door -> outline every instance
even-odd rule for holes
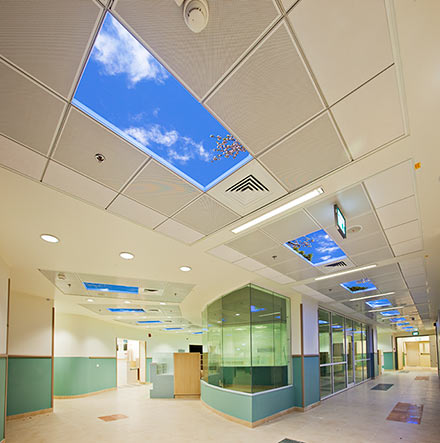
[[[200,396],[200,353],[174,353],[174,392],[175,398],[180,398]]]
[[[407,358],[406,365],[409,366],[420,366],[420,362],[419,343],[417,342],[407,342],[406,345],[407,353],[406,360]]]
[[[347,351],[347,386],[351,388],[354,384],[354,370],[353,372],[354,364],[354,349],[353,336],[353,332],[351,327],[350,327],[346,329]]]

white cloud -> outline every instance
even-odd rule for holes
[[[156,124],[147,128],[141,127],[131,127],[125,130],[126,133],[137,140],[145,146],[148,147],[153,143],[157,144],[166,149],[164,157],[171,162],[176,161],[183,164],[193,159],[199,159],[208,163],[211,159],[211,154],[204,148],[203,143],[196,142],[191,138],[186,136],[182,136],[175,130],[168,131]]]
[[[110,15],[110,25],[98,35],[92,55],[94,59],[102,63],[105,74],[110,75],[126,74],[129,80],[130,86],[133,86],[141,80],[154,80],[158,82],[163,82],[168,76],[167,72],[139,42],[121,25]]]

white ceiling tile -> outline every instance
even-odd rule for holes
[[[348,237],[340,242],[345,253],[351,257],[362,253],[379,249],[388,246],[384,235],[381,231],[377,231],[367,236],[360,236],[362,237],[352,236]]]
[[[4,137],[0,136],[0,163],[9,168],[36,179],[40,179],[44,170],[47,160],[45,157],[10,140]]]
[[[261,269],[265,267],[265,265],[258,262],[248,257],[245,258],[234,263],[237,265],[241,267],[250,271],[255,271],[259,269]]]
[[[193,33],[184,23],[182,8],[177,6],[174,1],[152,0],[118,0],[112,8],[137,34],[153,52],[157,53],[161,60],[187,84],[192,91],[201,98],[257,39],[262,35],[280,14],[273,0],[259,0],[257,9],[253,0],[227,1],[209,1],[209,21],[207,26],[201,33]]]
[[[387,237],[389,242],[391,245],[416,238],[421,236],[420,222],[417,220],[407,223],[385,230],[385,233]]]
[[[423,249],[423,244],[422,239],[421,237],[406,241],[392,245],[392,248],[395,255],[398,256],[406,254],[413,252],[419,251]]]
[[[377,214],[383,228],[387,229],[418,219],[418,212],[416,200],[414,196],[412,196],[387,205],[377,209]]]
[[[289,8],[295,4],[298,0],[281,0],[282,6],[283,6],[285,11],[289,10]]]
[[[102,9],[98,4],[92,1],[46,0],[38,0],[38,5],[30,4],[25,1],[3,0],[0,18],[0,53],[18,66],[61,94],[67,97],[81,68],[86,52],[94,31],[97,26]]]
[[[221,245],[208,251],[209,253],[213,255],[229,262],[233,262],[237,261],[246,257],[246,256],[225,245]]]
[[[400,136],[404,135],[405,131],[401,106],[399,90],[394,67],[388,69],[354,92],[336,104],[331,108],[336,121],[346,142],[351,155],[356,159],[389,142]]]
[[[251,256],[267,249],[272,248],[277,246],[278,244],[263,232],[259,230],[250,233],[242,236],[228,243],[227,245],[237,251],[248,256]]]
[[[405,280],[409,288],[414,288],[419,287],[426,286],[427,283],[426,274],[424,273],[420,274],[411,276],[405,276]]]
[[[115,190],[119,190],[149,157],[97,122],[74,108],[71,109],[57,145],[53,158],[69,167],[78,171]],[[99,163],[95,157],[98,153],[104,155],[106,161]]]
[[[168,219],[163,223],[155,229],[155,230],[180,241],[185,243],[190,244],[198,240],[205,235],[192,229],[186,226],[171,219]]]
[[[264,231],[280,242],[283,243],[314,232],[320,229],[320,226],[307,214],[303,211],[299,211],[267,225],[264,227]]]
[[[358,266],[365,265],[384,260],[394,257],[389,247],[387,246],[377,250],[373,250],[355,255],[353,255],[349,258]]]
[[[321,88],[328,102],[332,104],[356,88],[393,63],[393,57],[385,5],[383,0],[370,0],[366,2],[362,0],[305,0],[298,3],[288,15],[295,32]]]
[[[52,161],[50,161],[44,176],[43,182],[55,187],[70,194],[78,197],[83,200],[90,202],[98,206],[105,207],[112,201],[117,194],[108,188],[69,169]]]
[[[164,214],[170,216],[201,194],[199,190],[154,160],[151,160],[123,192],[127,196]]]
[[[296,254],[286,247],[281,245],[278,245],[272,248],[264,250],[252,255],[252,258],[266,265],[271,267],[276,264],[282,263],[288,261],[292,261],[292,264],[296,265],[298,263]]]
[[[48,153],[58,125],[65,107],[65,103],[54,95],[45,91],[39,86],[5,64],[0,61],[0,132],[13,139],[45,154]]]
[[[325,113],[294,133],[262,155],[259,159],[291,192],[325,175],[350,161],[339,136],[328,113]]]
[[[212,196],[229,208],[243,216],[260,208],[283,196],[287,193],[284,189],[256,160],[253,160],[216,185],[207,192]]]
[[[120,194],[111,204],[108,208],[108,211],[126,218],[148,228],[152,229],[159,224],[166,220],[165,216]]]
[[[310,267],[306,269],[302,269],[289,272],[288,275],[293,278],[297,281],[305,280],[311,278],[317,277],[321,275],[323,275],[315,268],[310,266]]]
[[[269,145],[323,109],[323,105],[307,72],[304,64],[285,25],[281,23],[239,66],[206,101],[206,105],[229,127],[251,153],[257,154]]]
[[[239,217],[231,211],[223,206],[206,194],[204,194],[177,213],[173,218],[178,221],[194,229],[207,235],[220,229],[238,219]]]
[[[293,283],[294,281],[293,279],[278,272],[270,268],[262,268],[264,269],[256,270],[255,272],[260,275],[264,277],[274,281],[281,284]]]

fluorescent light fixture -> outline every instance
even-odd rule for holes
[[[321,324],[328,324],[328,322],[324,320],[318,320],[318,323]]]
[[[313,280],[318,281],[323,280],[348,274],[374,268],[377,267],[377,264],[371,264],[373,265],[369,265],[361,267],[355,269],[351,269],[346,271],[339,272],[318,277],[317,277]]]
[[[179,268],[180,270],[184,272],[188,272],[192,270],[192,268],[188,266],[183,266]]]
[[[166,305],[166,303],[164,302],[160,302],[160,305]]]
[[[40,237],[43,240],[50,243],[58,243],[59,241],[60,240],[56,237],[52,235],[48,234],[41,234]]]
[[[133,254],[129,252],[122,252],[118,255],[120,255],[120,257],[126,260],[130,260],[134,259],[134,254]]]
[[[396,293],[394,292],[386,292],[388,293],[383,293],[374,295],[361,297],[349,299],[348,301],[358,301],[373,298],[382,297],[392,295]]]
[[[127,304],[131,304],[131,301],[127,300],[125,300],[124,303]]]
[[[394,310],[402,308],[405,306],[395,306],[397,307],[393,307],[394,311],[390,310],[390,307],[383,308],[379,309],[375,309],[367,311],[368,312],[380,312],[384,311],[391,312],[397,312],[397,314],[390,314],[384,313],[381,315],[399,315],[401,314],[397,311]]]
[[[310,192],[303,195],[287,203],[264,214],[236,228],[232,229],[233,234],[237,234],[261,223],[282,213],[289,210],[294,207],[299,205],[320,195],[324,193],[323,188],[319,187]]]

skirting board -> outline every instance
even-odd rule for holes
[[[83,394],[75,395],[60,396],[54,395],[54,399],[67,399],[82,398],[90,396],[97,395],[104,392],[116,390],[118,388],[114,387],[112,388],[110,388],[102,390],[92,392]]]
[[[301,412],[306,412],[320,405],[321,403],[321,401],[317,401],[319,402],[316,402],[303,408],[304,407],[296,407],[292,408],[296,411]]]
[[[12,420],[24,418],[33,416],[38,415],[44,414],[51,413],[53,412],[53,408],[47,408],[49,409],[44,409],[36,411],[33,411],[25,413],[8,416],[7,417],[7,421]]]
[[[175,394],[174,397],[176,399],[198,399],[200,398],[200,394]]]
[[[294,407],[290,408],[259,420],[254,422],[249,422],[245,420],[237,418],[217,410],[214,408],[208,405],[201,399],[201,403],[210,410],[215,413],[229,420],[245,426],[247,427],[254,428],[263,424],[269,421],[273,420],[290,413],[298,410],[300,408]]]

